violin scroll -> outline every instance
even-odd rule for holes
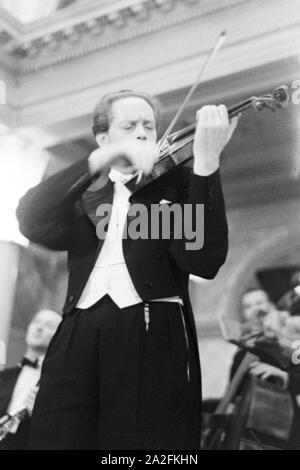
[[[291,99],[289,89],[286,85],[282,85],[278,87],[273,91],[273,96],[279,107],[285,107],[290,103]]]
[[[275,113],[276,108],[284,108],[289,104],[291,99],[288,87],[285,85],[281,85],[274,90],[271,94],[266,95],[257,97],[255,96],[251,97],[252,105],[256,111],[260,111],[265,108],[270,109]]]

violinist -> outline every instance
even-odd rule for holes
[[[124,236],[122,230],[116,237],[110,236],[115,228],[124,228],[130,206],[130,193],[125,182],[137,171],[146,175],[150,173],[157,158],[156,146],[158,126],[158,110],[156,101],[148,95],[131,91],[123,91],[105,95],[95,108],[93,130],[98,147],[87,158],[56,174],[33,188],[21,199],[17,212],[21,232],[32,241],[54,250],[68,251],[69,282],[63,320],[45,358],[39,390],[33,413],[30,449],[198,449],[200,441],[200,402],[201,398],[200,371],[196,327],[188,295],[188,274],[213,279],[226,258],[228,242],[226,217],[219,172],[220,155],[236,127],[237,118],[229,120],[226,106],[205,106],[196,113],[197,123],[193,147],[194,163],[191,173],[182,168],[182,182],[189,188],[186,202],[193,206],[204,204],[204,245],[200,248],[188,251],[185,238],[172,238],[172,225],[169,239]],[[97,230],[101,209],[111,205],[112,209],[106,227],[106,236],[101,238]],[[179,194],[182,189],[178,186],[171,189]]]

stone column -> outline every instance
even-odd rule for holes
[[[6,355],[12,316],[13,306],[18,270],[19,248],[17,244],[10,242],[0,241],[0,257],[1,261],[0,266],[0,368],[6,365]]]

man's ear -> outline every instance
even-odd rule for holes
[[[102,133],[97,134],[95,138],[97,143],[100,148],[106,143],[107,143],[108,135],[108,134],[104,132]]]

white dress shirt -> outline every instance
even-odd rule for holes
[[[12,414],[21,410],[24,406],[24,402],[26,399],[31,388],[36,386],[40,380],[42,361],[43,363],[44,356],[39,358],[37,367],[35,368],[26,365],[22,367],[16,383],[14,389],[9,405],[7,409],[7,413]]]
[[[127,215],[130,205],[129,198],[131,193],[124,184],[133,175],[126,175],[120,172],[112,168],[108,176],[114,183],[114,192],[113,205],[107,233],[101,250],[85,287],[76,306],[81,309],[87,309],[93,305],[104,296],[108,294],[119,308],[125,308],[142,302],[142,300],[136,291],[128,271],[123,254],[122,243],[122,238]],[[173,301],[182,303],[182,300],[176,296],[171,298],[159,299],[155,299],[155,301]]]

